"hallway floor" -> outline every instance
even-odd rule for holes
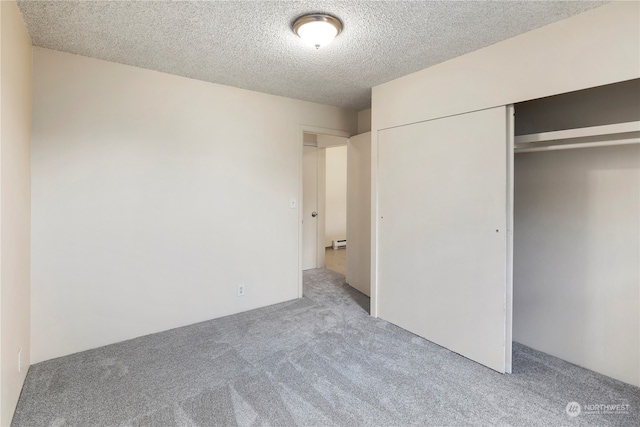
[[[346,257],[347,249],[345,248],[335,250],[331,247],[327,247],[325,250],[325,268],[346,275]]]

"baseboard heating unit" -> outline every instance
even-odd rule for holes
[[[342,240],[333,240],[332,242],[333,249],[346,248],[347,243],[346,239]]]

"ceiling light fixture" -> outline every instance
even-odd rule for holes
[[[297,18],[293,25],[293,32],[297,35],[306,43],[318,49],[330,43],[342,30],[342,22],[338,19],[332,16],[324,14],[309,14]]]

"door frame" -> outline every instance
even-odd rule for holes
[[[300,206],[303,199],[303,167],[304,133],[309,133],[348,138],[352,136],[352,133],[345,131],[314,126],[300,125],[297,141],[299,145],[298,166],[299,164],[298,191],[298,292],[298,298],[302,298],[303,294],[303,272],[302,268],[303,250],[303,225],[304,213]],[[325,203],[324,196],[325,188],[325,167],[324,156],[320,155],[325,153],[318,151],[319,156],[318,173],[318,212],[319,214],[317,242],[318,248],[318,265],[324,264],[324,239]],[[324,147],[318,147],[319,151]]]

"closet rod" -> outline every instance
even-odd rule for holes
[[[621,145],[640,144],[640,138],[627,138],[629,139],[624,139],[604,141],[593,142],[575,143],[554,145],[522,148],[515,148],[514,151],[515,154],[527,152],[535,152],[559,150],[596,147]]]

